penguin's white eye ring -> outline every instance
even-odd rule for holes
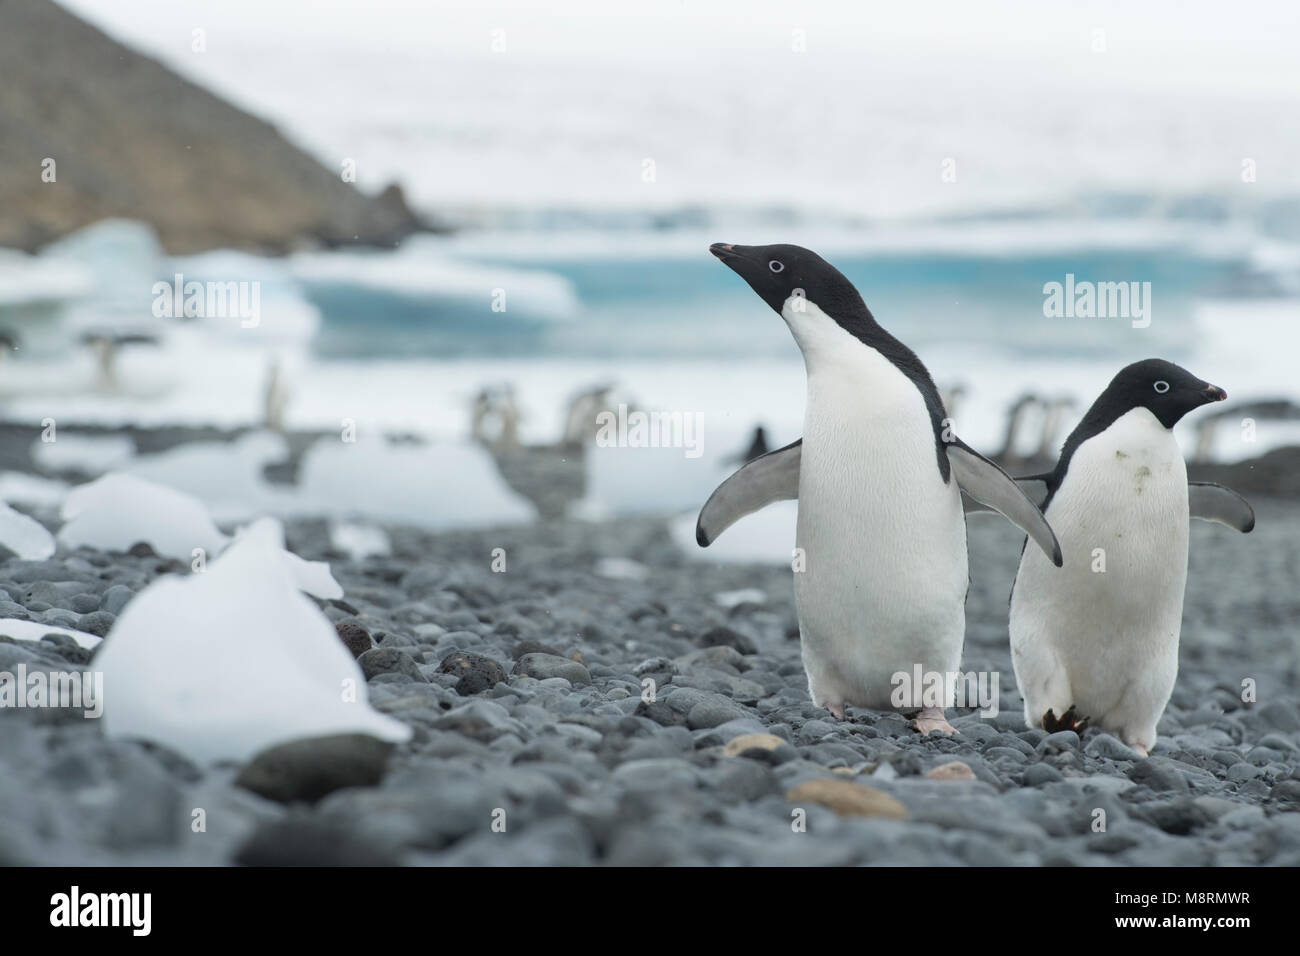
[[[1161,380],[1159,380],[1154,383],[1154,389],[1158,394],[1163,394],[1169,391],[1170,386],[1168,382]]]
[[[770,270],[774,273],[780,273],[785,269],[784,264],[777,260],[771,260],[768,264]]]

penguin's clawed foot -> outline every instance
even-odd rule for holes
[[[836,703],[826,702],[819,705],[825,708],[832,716],[838,719],[845,719],[845,705],[842,703]]]
[[[943,709],[939,708],[928,707],[922,709],[913,720],[912,725],[919,733],[926,735],[933,731],[938,731],[946,735],[951,735],[959,733],[946,719]]]
[[[1043,716],[1043,728],[1049,733],[1054,733],[1065,730],[1072,730],[1081,735],[1088,726],[1090,717],[1079,717],[1075,705],[1071,705],[1058,719],[1055,715],[1053,709],[1049,708]]]

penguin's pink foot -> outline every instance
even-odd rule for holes
[[[922,709],[913,720],[913,727],[920,733],[924,735],[934,731],[938,731],[946,735],[951,735],[959,733],[946,719],[943,709],[931,707]]]
[[[1147,748],[1140,744],[1129,744],[1130,748],[1140,757],[1145,758],[1149,757],[1149,752]]]
[[[824,702],[819,705],[829,711],[836,719],[844,719],[845,715],[845,705],[841,703]]]

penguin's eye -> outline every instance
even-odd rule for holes
[[[768,264],[770,270],[774,273],[780,273],[785,269],[784,264],[777,260],[771,260]]]
[[[1168,382],[1161,380],[1159,380],[1154,383],[1154,389],[1157,393],[1162,394],[1168,392],[1170,387]]]

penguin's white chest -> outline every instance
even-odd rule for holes
[[[808,368],[808,400],[802,450],[797,539],[803,566],[794,576],[805,663],[815,703],[840,702],[878,708],[890,707],[891,678],[920,664],[927,671],[944,673],[959,668],[964,631],[964,600],[968,583],[965,524],[956,480],[942,481],[930,413],[917,386],[883,356],[836,326],[796,330]]]
[[[1035,548],[1025,549],[1013,593],[1010,625],[1013,660],[1031,724],[1050,706],[1057,714],[1070,705],[1102,726],[1154,741],[1154,727],[1171,693],[1175,676],[1188,553],[1188,491],[1184,459],[1171,431],[1141,407],[1124,414],[1106,430],[1080,444],[1045,514],[1062,545],[1065,566],[1054,569]]]

